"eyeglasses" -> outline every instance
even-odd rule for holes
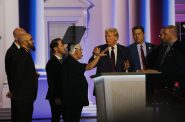
[[[159,38],[163,36],[165,34],[159,34],[158,36]]]

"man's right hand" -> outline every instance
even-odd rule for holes
[[[123,65],[125,72],[128,72],[130,65],[130,63],[128,59],[124,61]]]
[[[13,98],[13,94],[9,91],[6,95],[6,97],[12,99]]]
[[[61,99],[59,98],[55,98],[55,101],[56,105],[61,105]]]

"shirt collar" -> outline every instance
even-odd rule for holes
[[[117,51],[117,44],[116,44],[113,46],[115,51],[116,49]],[[109,49],[110,51],[112,47],[109,47]]]
[[[163,46],[168,46],[172,47],[173,46],[175,42],[171,43],[164,43]]]
[[[15,41],[14,43],[18,49],[20,49],[20,45],[18,45]]]
[[[62,59],[63,58],[55,54],[53,55],[59,60],[60,60]]]
[[[146,43],[145,45],[145,42],[141,43],[143,44],[137,44],[137,47],[140,47],[142,45],[142,47],[145,47]]]

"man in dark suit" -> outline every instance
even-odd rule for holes
[[[179,41],[177,36],[178,34],[176,27],[172,25],[170,25],[165,28],[164,32],[163,42],[147,56],[148,69],[149,68],[154,69],[159,71],[163,74],[161,74],[161,79],[160,86],[163,92],[166,91],[166,95],[161,97],[169,104],[166,105],[169,111],[165,110],[160,113],[162,115],[166,115],[161,117],[172,118],[173,116],[174,120],[172,121],[180,121],[184,120],[184,107],[181,107],[185,105],[185,94],[184,96],[185,90],[185,82],[184,84],[185,78],[185,71],[184,73],[185,65],[185,45],[181,42]]]
[[[13,32],[14,40],[13,44],[11,46],[7,51],[5,55],[5,70],[7,75],[7,79],[9,87],[9,92],[7,93],[7,97],[11,98],[11,118],[13,122],[14,120],[14,116],[16,116],[16,113],[14,111],[14,101],[12,91],[12,81],[11,74],[13,73],[12,70],[12,63],[13,63],[12,61],[13,57],[17,52],[20,47],[19,43],[19,39],[21,35],[25,34],[27,32],[24,29],[20,28],[16,28]]]
[[[11,89],[12,91],[11,87],[12,83],[11,85],[11,76],[10,78],[12,69],[12,63],[11,65],[12,61],[13,55],[16,54],[16,53],[20,47],[19,40],[17,39],[19,39],[21,35],[25,34],[26,32],[24,29],[20,28],[16,28],[13,32],[14,39],[15,39],[13,43],[9,49],[7,51],[5,57],[5,69],[7,76],[8,83],[10,92],[6,95],[11,96]]]
[[[108,46],[109,50],[106,54],[107,54],[106,56],[102,57],[99,61],[96,66],[97,68],[96,73],[111,72],[121,72],[132,71],[132,62],[131,57],[129,51],[126,47],[121,45],[117,43],[119,36],[118,32],[116,28],[109,28],[105,30],[105,34],[106,44],[95,47],[95,49],[93,51],[93,55],[90,59],[89,61],[90,61],[96,57],[99,53],[101,51],[107,48]]]
[[[63,61],[62,54],[65,53],[65,47],[63,43],[62,44],[62,39],[58,38],[52,40],[50,44],[50,48],[52,53],[52,57],[50,59],[47,63],[46,65],[46,69],[48,85],[48,91],[46,97],[47,100],[48,98],[51,108],[52,118],[52,122],[60,122],[60,118],[62,110],[61,111],[61,106],[60,91],[62,79],[61,74],[62,76],[62,63]]]
[[[70,46],[70,50],[69,55],[64,61],[62,65],[63,65],[62,78],[63,78],[61,87],[61,96],[62,110],[62,114],[64,121],[65,122],[80,122],[80,118],[83,106],[87,106],[89,104],[88,99],[88,84],[86,78],[84,74],[86,70],[90,70],[94,68],[94,67],[100,59],[101,58],[103,58],[104,54],[107,50],[107,49],[104,50],[97,55],[91,62],[87,64],[78,62],[78,60],[82,58],[82,49],[80,45],[81,44],[73,44]]]
[[[33,105],[37,95],[38,83],[38,78],[32,57],[30,53],[31,50],[35,50],[34,43],[30,34],[23,34],[25,35],[21,35],[20,40],[19,38],[21,48],[18,51],[14,56],[13,59],[12,68],[12,72],[13,72],[11,76],[12,80],[12,91],[14,99],[15,105],[15,111],[16,113],[15,122],[30,122],[32,121]]]
[[[147,62],[148,68],[160,71],[162,74],[162,80],[166,82],[164,82],[164,87],[168,88],[170,91],[171,92],[175,92],[174,89],[176,89],[176,84],[177,84],[182,87],[181,88],[179,86],[179,91],[184,90],[185,93],[185,89],[183,87],[185,87],[185,82],[184,84],[185,76],[185,71],[184,73],[185,65],[185,45],[177,39],[177,30],[175,26],[171,25],[169,25],[169,26],[165,28],[164,33],[163,42],[156,48],[147,56]],[[180,92],[178,93],[182,93],[184,92]]]
[[[183,70],[185,66],[184,64],[185,58],[185,48],[183,43],[178,40],[177,35],[177,31],[175,26],[171,25],[167,27],[166,27],[164,31],[163,43],[162,43],[147,56],[148,67],[154,69],[155,69],[162,72],[162,73],[169,74],[183,74],[184,72],[184,70]],[[154,60],[155,59],[157,60]]]
[[[147,66],[146,61],[146,57],[152,50],[155,46],[150,43],[144,41],[144,28],[141,26],[136,26],[132,28],[132,32],[133,36],[135,42],[128,47],[131,54],[131,55],[133,62],[133,67],[134,71],[141,70],[145,70],[147,69],[146,64]]]

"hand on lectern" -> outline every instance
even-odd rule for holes
[[[146,73],[159,73],[159,71],[151,69],[144,70],[142,69],[143,70],[138,70],[135,72]]]
[[[9,91],[6,95],[6,97],[12,99],[13,98],[13,94]]]
[[[123,65],[125,72],[128,72],[128,70],[130,66],[129,60],[128,59],[124,61]]]

